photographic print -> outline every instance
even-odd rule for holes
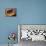
[[[16,16],[16,8],[6,8],[5,11],[5,15],[8,16]]]

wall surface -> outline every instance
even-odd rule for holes
[[[0,44],[7,44],[8,43],[8,39],[7,39],[9,32],[16,32],[17,33],[18,32],[17,27],[18,24],[46,24],[46,0],[0,0]],[[5,8],[16,8],[17,10],[17,16],[15,17],[6,17],[4,12],[5,10]],[[17,43],[17,40],[16,41]]]

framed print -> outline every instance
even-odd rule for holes
[[[46,41],[46,25],[33,25],[29,24],[31,25],[27,24],[22,24],[18,25],[18,31],[19,35],[18,36],[20,40],[19,41],[23,40],[27,40],[36,41]]]

